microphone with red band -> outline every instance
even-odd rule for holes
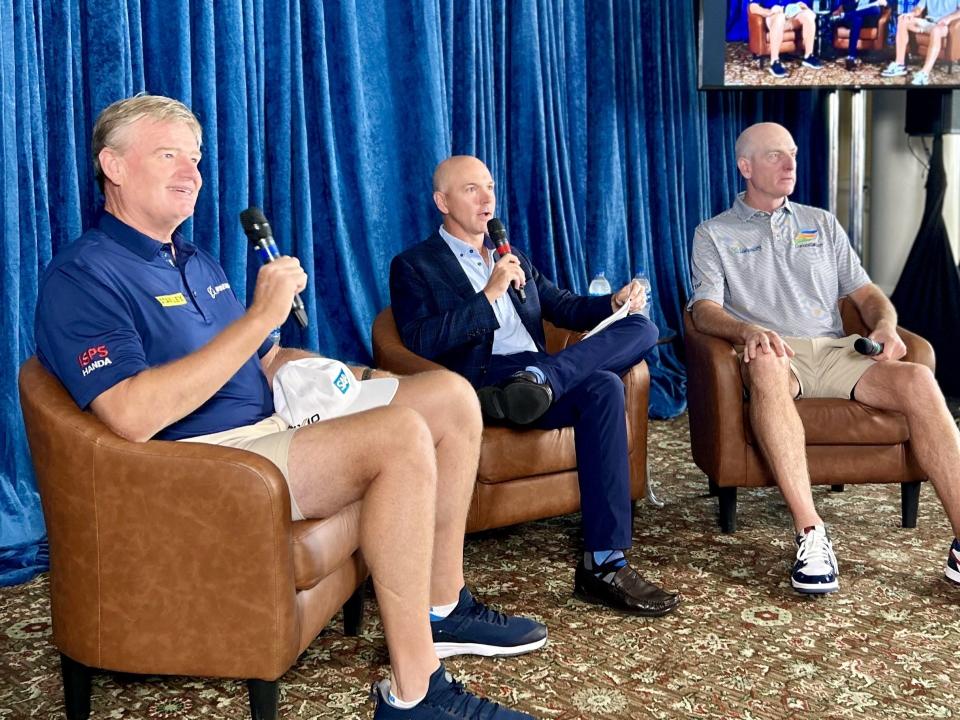
[[[499,257],[511,253],[511,250],[504,225],[498,218],[491,218],[487,224],[487,230]],[[523,287],[516,287],[515,290],[521,303],[526,303],[526,295]]]
[[[279,251],[274,241],[271,228],[262,211],[256,207],[250,207],[240,213],[241,223],[249,241],[263,264],[271,263],[280,257]],[[301,328],[306,328],[308,324],[308,319],[304,304],[298,293],[293,298],[291,311]]]

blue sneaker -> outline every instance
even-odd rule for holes
[[[547,629],[545,625],[526,618],[509,616],[496,611],[475,600],[469,590],[465,587],[461,590],[457,606],[445,619],[430,622],[436,654],[441,659],[455,655],[468,654],[487,656],[505,656],[518,655],[538,649],[546,643]]]
[[[954,538],[950,550],[944,571],[947,579],[955,583],[960,584],[960,539]]]
[[[787,77],[789,73],[787,71],[779,60],[778,60],[771,63],[768,69],[770,74],[777,78],[783,78]]]
[[[803,66],[811,69],[818,70],[822,69],[822,64],[819,59],[815,56],[811,54],[803,58],[802,63]]]
[[[839,587],[837,577],[839,573],[836,558],[830,541],[823,525],[817,525],[796,536],[797,549],[796,560],[791,575],[791,583],[794,589],[804,594],[824,594],[836,591]]]
[[[453,679],[441,663],[438,669],[431,675],[426,695],[422,701],[412,708],[402,709],[390,705],[386,698],[390,689],[389,679],[372,684],[370,695],[376,702],[374,720],[452,720],[456,719],[473,720],[534,720],[533,716],[505,708],[497,703],[477,697],[467,691],[462,684]]]

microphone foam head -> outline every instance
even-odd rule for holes
[[[879,343],[868,338],[861,337],[854,342],[854,347],[857,352],[864,355],[870,356],[878,354],[883,351]]]
[[[269,224],[260,208],[252,206],[240,213],[240,218],[242,226],[250,241],[255,242],[260,239],[270,237],[272,233]]]
[[[497,218],[491,218],[487,224],[487,231],[494,243],[502,242],[506,242],[506,231],[502,222]]]

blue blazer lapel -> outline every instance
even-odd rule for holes
[[[454,254],[438,233],[433,233],[424,244],[425,250],[432,255],[431,260],[435,265],[442,279],[455,289],[460,298],[466,300],[472,298],[476,293]]]

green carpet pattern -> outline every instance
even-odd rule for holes
[[[450,658],[446,666],[472,689],[541,718],[714,718],[750,720],[793,717],[840,718],[960,718],[960,589],[944,580],[942,572],[952,533],[931,487],[922,488],[918,529],[900,529],[898,486],[848,486],[844,493],[815,488],[816,501],[831,531],[840,564],[840,592],[818,600],[794,594],[787,577],[794,551],[791,525],[779,493],[773,489],[741,491],[737,534],[723,536],[716,527],[716,500],[706,496],[706,480],[690,459],[686,418],[671,421],[652,423],[649,445],[658,493],[668,503],[662,510],[643,504],[637,517],[632,558],[646,577],[684,594],[679,611],[663,619],[633,618],[583,604],[571,598],[573,568],[579,545],[579,515],[553,519],[471,537],[466,546],[466,575],[480,597],[504,610],[529,614],[548,624],[551,639],[542,651],[507,659]],[[368,685],[386,672],[387,654],[373,601],[360,638],[343,637],[338,617],[282,678],[281,715],[285,718],[370,718],[373,707],[367,699]],[[63,717],[58,657],[51,644],[46,575],[22,586],[0,589],[0,720]],[[162,678],[99,674],[94,681],[93,718],[227,719],[249,717],[245,685],[238,681],[180,677]]]

